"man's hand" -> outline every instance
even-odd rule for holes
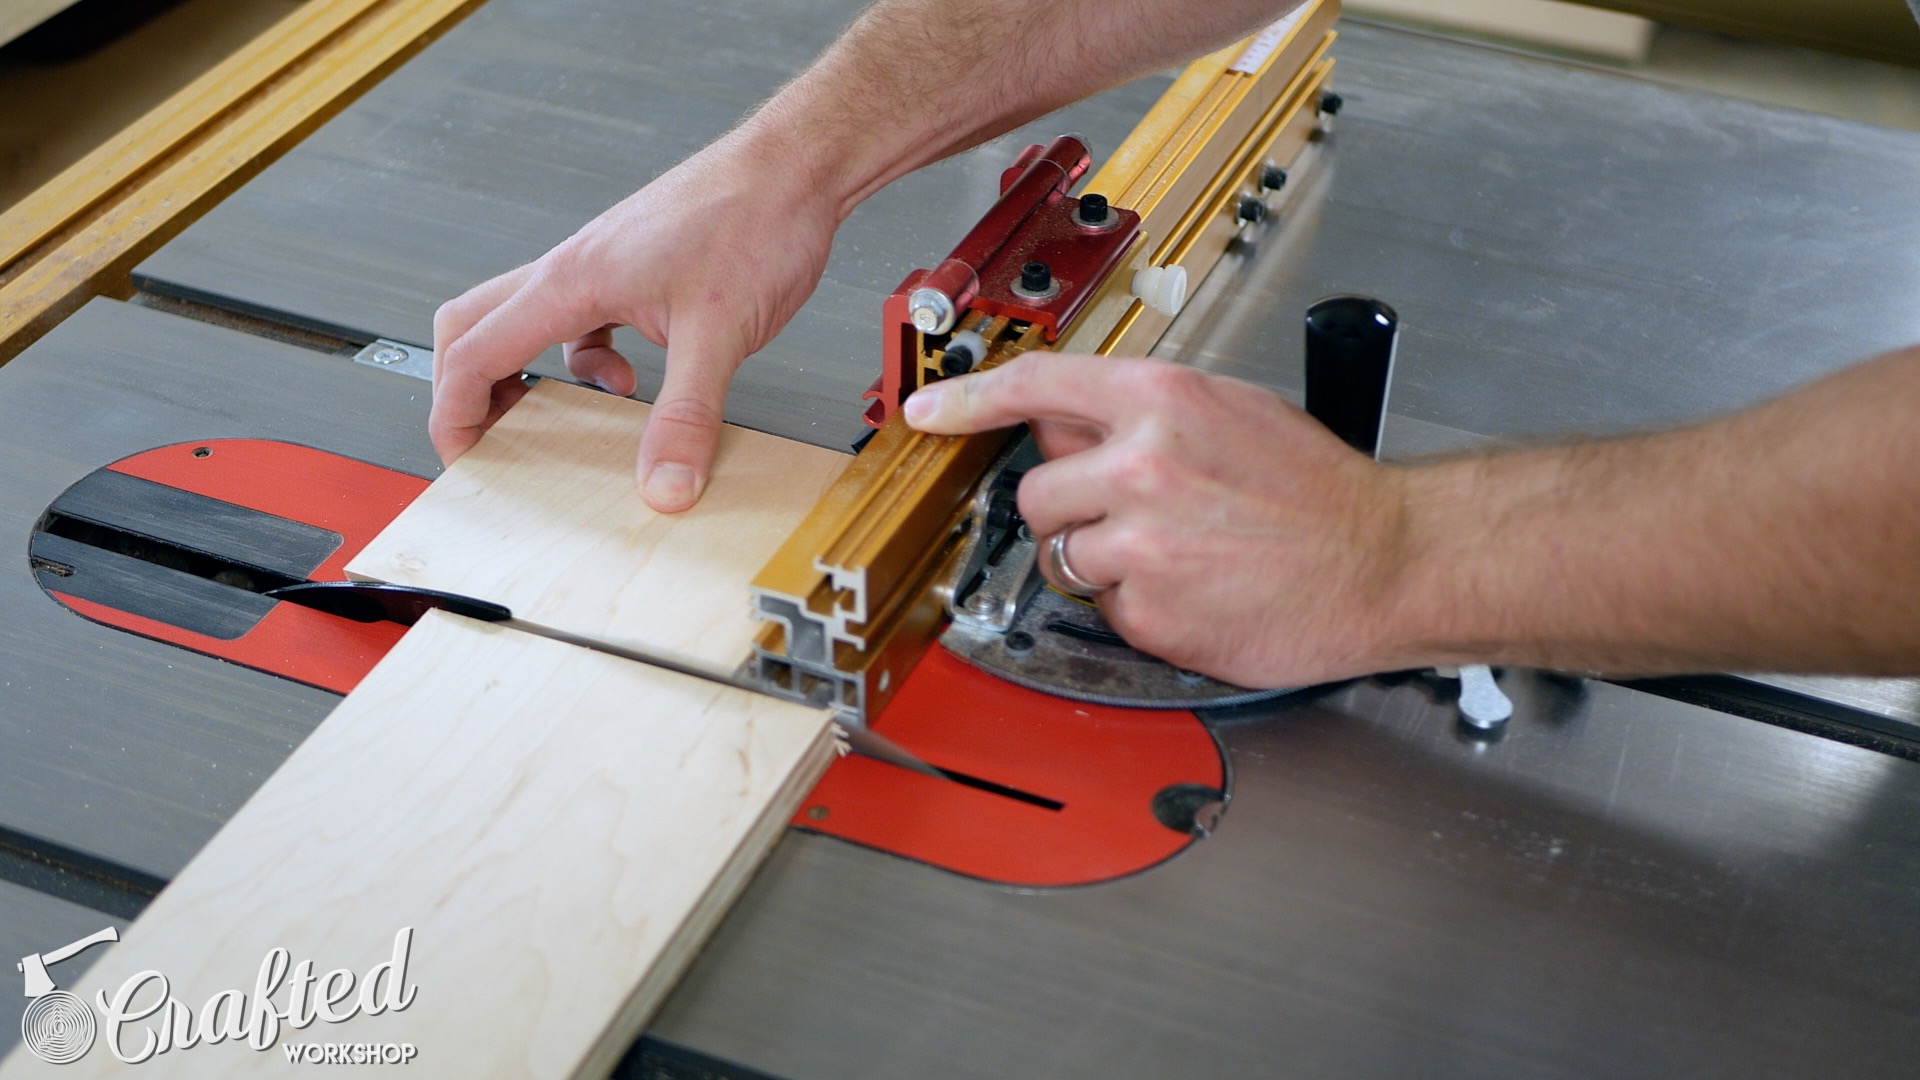
[[[430,432],[439,455],[449,463],[465,452],[524,392],[521,370],[549,345],[563,341],[570,373],[622,396],[635,390],[634,369],[611,345],[612,327],[627,324],[668,351],[665,380],[642,438],[636,473],[646,502],[657,511],[676,512],[694,505],[706,482],[720,430],[727,387],[741,360],[767,343],[799,309],[821,278],[839,217],[839,204],[818,187],[781,183],[779,199],[770,203],[767,177],[781,174],[780,162],[761,160],[742,137],[713,145],[609,210],[543,257],[476,287],[441,307],[435,318],[435,380]]]
[[[1037,536],[1074,527],[1066,554],[1076,575],[1113,586],[1098,601],[1115,628],[1144,651],[1245,686],[1272,686],[1438,664],[1507,663],[1567,670],[1649,674],[1757,670],[1895,675],[1920,673],[1920,426],[1920,347],[1879,358],[1738,414],[1668,432],[1403,466],[1376,466],[1276,396],[1245,384],[1157,362],[1030,354],[996,370],[943,382],[908,399],[907,421],[928,432],[960,433],[1030,421],[1049,461],[1024,478],[1019,505]]]
[[[693,505],[707,481],[728,384],[741,361],[776,335],[818,285],[837,225],[868,195],[904,173],[976,144],[1088,94],[1213,48],[1296,6],[1301,0],[1145,0],[1117,7],[1106,0],[875,0],[814,64],[729,135],[607,212],[541,259],[480,285],[442,308],[435,319],[435,399],[430,428],[435,447],[448,463],[459,456],[523,393],[518,373],[547,346],[565,342],[570,371],[621,395],[635,388],[631,367],[610,345],[613,326],[631,325],[668,352],[665,381],[641,444],[637,474],[646,500],[654,509],[671,513]]]
[[[1157,361],[1030,353],[994,370],[938,383],[915,394],[904,407],[909,424],[924,431],[956,435],[1029,421],[1048,462],[1026,473],[1018,493],[1020,511],[1037,538],[1072,529],[1065,554],[1074,574],[1110,586],[1097,601],[1114,628],[1139,648],[1179,665],[1248,687],[1302,685],[1394,667],[1387,640],[1404,560],[1406,517],[1401,471],[1380,466],[1348,447],[1291,403],[1251,384]]]

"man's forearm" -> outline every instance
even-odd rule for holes
[[[772,148],[819,190],[837,200],[843,217],[866,197],[900,175],[997,135],[1082,97],[1213,49],[1299,5],[1303,0],[1065,0],[877,0],[812,66],[750,118],[734,136]]]
[[[1644,673],[1764,669],[1893,674],[1920,669],[1920,385],[1920,348],[1881,358],[1731,418],[1660,434],[1410,468],[1407,589],[1398,622],[1407,635],[1393,647],[1412,662],[1507,662],[1564,669]]]

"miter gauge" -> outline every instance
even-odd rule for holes
[[[1128,646],[1104,621],[1093,604],[1046,586],[1036,570],[1038,544],[1018,518],[1013,499],[1020,474],[1041,461],[1036,445],[1023,438],[997,462],[976,493],[956,587],[949,594],[951,622],[939,639],[942,645],[969,662],[1020,685],[1102,704],[1171,708],[1224,707],[1275,696],[1288,690],[1248,690],[1176,667]],[[1377,454],[1397,340],[1398,317],[1388,305],[1366,297],[1342,296],[1320,301],[1306,317],[1306,410],[1354,448],[1371,456]]]
[[[1015,682],[1093,701],[1182,708],[1229,704],[1262,695],[1172,667],[1125,646],[1090,608],[1036,584],[1034,540],[1013,514],[1012,487],[1034,457],[1015,430],[939,437],[911,430],[897,414],[901,401],[924,384],[997,365],[1029,350],[1144,356],[1231,243],[1281,225],[1273,203],[1317,156],[1311,145],[1341,104],[1329,88],[1335,2],[1315,0],[1247,42],[1190,65],[1097,174],[1085,140],[1068,134],[1021,152],[1002,175],[999,199],[941,262],[909,274],[883,305],[882,373],[868,393],[867,419],[877,430],[855,460],[752,582],[751,603],[763,623],[748,674],[767,689],[866,717],[877,716],[936,638],[966,660]]]

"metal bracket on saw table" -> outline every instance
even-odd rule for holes
[[[377,339],[360,350],[354,357],[354,363],[396,372],[431,382],[433,378],[435,356],[432,350],[387,339]]]

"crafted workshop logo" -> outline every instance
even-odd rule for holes
[[[362,977],[343,967],[316,976],[312,959],[293,964],[288,949],[270,949],[260,964],[251,996],[239,990],[222,990],[210,996],[197,1013],[173,996],[168,978],[157,970],[140,971],[123,982],[110,997],[100,990],[91,1003],[58,988],[48,968],[97,944],[119,940],[113,926],[51,951],[23,957],[16,966],[23,974],[23,991],[29,1002],[21,1021],[22,1041],[33,1054],[51,1064],[67,1064],[83,1058],[102,1035],[109,1051],[124,1064],[140,1064],[162,1053],[228,1041],[243,1042],[260,1052],[278,1043],[283,1025],[300,1031],[319,1021],[336,1025],[357,1016],[403,1011],[413,1002],[418,988],[406,980],[413,930],[409,925],[396,933],[390,958],[373,966]],[[284,1048],[289,1063],[409,1064],[418,1053],[412,1043],[288,1043]],[[285,990],[284,1008],[272,999]]]

